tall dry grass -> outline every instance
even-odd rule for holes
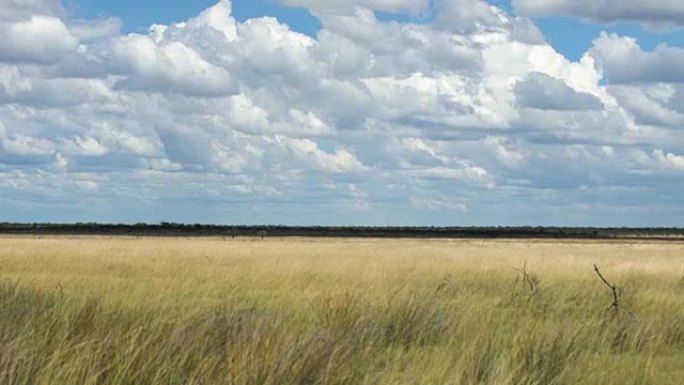
[[[84,238],[4,238],[0,239],[0,384],[545,384],[680,384],[684,373],[684,244],[502,241],[280,240]],[[592,270],[596,262],[609,280],[622,288],[621,312],[615,316],[606,311],[611,302],[610,292]],[[518,279],[524,265],[535,278],[534,291]]]

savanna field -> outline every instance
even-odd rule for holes
[[[0,237],[0,384],[198,384],[600,384],[684,384],[684,242],[470,240],[277,239],[215,238]],[[615,307],[609,285],[615,285],[619,297]],[[595,263],[609,284],[602,281],[594,269]]]

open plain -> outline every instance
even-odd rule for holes
[[[632,241],[318,239],[74,237],[5,237],[0,237],[0,384],[551,384],[680,384],[684,373],[684,242]],[[598,277],[594,264],[606,280]]]

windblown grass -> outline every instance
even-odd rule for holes
[[[84,238],[5,238],[0,238],[0,384],[513,384],[681,384],[684,372],[684,244],[502,241],[280,240]],[[610,292],[592,271],[596,262],[608,279],[624,290],[617,317],[606,311],[611,302]],[[536,278],[534,291],[516,279],[526,262],[526,270]]]

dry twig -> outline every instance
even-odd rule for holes
[[[453,278],[452,274],[448,274],[442,281],[434,293],[438,293],[442,291],[450,292],[452,291],[453,283]]]
[[[527,267],[527,263],[526,261],[522,269],[513,269],[519,273],[513,286],[517,286],[518,282],[521,282],[522,285],[528,287],[530,292],[530,295],[528,299],[528,303],[538,292],[539,280],[537,276],[532,274],[528,272]]]
[[[627,309],[622,308],[620,303],[620,299],[623,293],[622,289],[615,285],[610,283],[601,272],[597,265],[594,265],[594,269],[596,273],[604,284],[611,290],[612,302],[610,306],[606,310],[606,312],[613,311],[613,315],[612,320],[619,316],[621,310],[625,310],[628,313],[633,316],[633,313]]]

